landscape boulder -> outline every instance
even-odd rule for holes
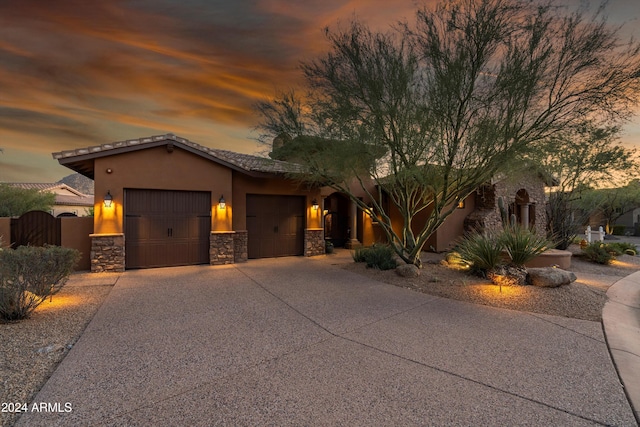
[[[412,278],[417,277],[420,275],[420,271],[417,266],[416,266],[412,264],[402,264],[404,265],[399,265],[395,270],[398,275],[402,277],[408,278]]]
[[[557,287],[569,284],[576,280],[576,277],[574,273],[563,270],[559,268],[547,267],[545,268],[531,268],[527,269],[529,280],[532,285],[540,287]]]

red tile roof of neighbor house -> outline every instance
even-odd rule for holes
[[[302,167],[298,164],[224,150],[206,147],[173,134],[166,134],[116,142],[83,148],[52,153],[53,158],[57,160],[62,164],[88,177],[93,179],[93,159],[126,152],[166,145],[179,147],[231,168],[250,175],[294,173],[302,171]]]
[[[55,205],[93,206],[94,202],[94,196],[85,194],[63,183],[6,183],[6,184],[16,188],[27,189],[36,189],[43,192],[53,192],[55,193]],[[53,190],[62,189],[69,191],[72,195],[58,194]]]

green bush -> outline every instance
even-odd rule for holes
[[[366,247],[356,248],[352,255],[355,262],[364,262],[368,268],[374,268],[382,270],[396,269],[397,265],[395,258],[395,252],[389,245],[374,245],[370,247]]]
[[[514,225],[505,228],[499,237],[500,243],[511,259],[511,264],[515,266],[522,266],[549,248],[553,247],[553,243],[543,236],[539,236],[527,228],[519,225]]]
[[[67,280],[79,258],[80,254],[77,250],[55,246],[36,247],[22,246],[14,250],[0,250],[0,319],[6,321],[28,318],[38,305],[48,297],[58,292]]]
[[[352,256],[353,260],[357,263],[366,262],[366,255],[369,249],[370,248],[364,247],[358,247],[352,252]]]
[[[485,274],[489,271],[493,270],[502,263],[502,242],[497,238],[488,234],[478,233],[472,233],[465,236],[458,246],[458,251],[461,258],[471,266],[472,272]]]
[[[610,264],[614,258],[614,255],[605,247],[607,246],[600,242],[593,242],[582,249],[585,258],[589,261],[600,264]]]
[[[616,256],[622,255],[623,254],[636,255],[637,249],[635,245],[630,243],[624,242],[615,242],[613,243],[609,243],[605,244],[605,248],[610,252]]]
[[[624,235],[625,233],[626,227],[623,225],[614,225],[612,228],[612,233],[610,234],[617,235]]]

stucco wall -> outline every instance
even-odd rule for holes
[[[447,218],[443,224],[429,237],[424,247],[425,251],[434,250],[439,252],[448,250],[465,231],[465,219],[475,208],[475,194],[468,196],[464,203],[464,207],[455,209]],[[402,235],[403,219],[399,211],[393,203],[389,203],[389,209],[392,226],[394,230],[398,235]],[[412,229],[414,233],[420,232],[425,225],[431,213],[432,209],[428,208],[420,212],[413,218],[412,225]],[[365,242],[375,242],[386,241],[384,234],[375,224],[373,227],[365,227]]]
[[[91,245],[91,240],[89,235],[93,233],[93,218],[89,217],[63,217],[61,220],[61,246],[76,249],[81,252],[81,258],[76,267],[76,270],[89,270],[91,265],[90,261]]]
[[[171,151],[162,146],[95,159],[95,214],[94,229],[96,234],[123,232],[123,200],[125,188],[196,191],[211,191],[212,211],[212,231],[231,231],[231,212],[218,213],[217,204],[220,196],[224,195],[226,202],[233,207],[233,200],[231,180],[232,174],[230,169],[197,155],[176,147]],[[113,203],[111,208],[106,208],[102,202],[108,190],[112,196]]]
[[[440,227],[436,231],[435,235],[436,239],[435,245],[433,245],[437,252],[443,252],[452,248],[456,243],[458,239],[464,235],[465,231],[464,222],[466,217],[475,210],[475,195],[469,195],[464,202],[464,206],[460,208],[456,208]]]

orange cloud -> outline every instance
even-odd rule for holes
[[[285,88],[300,82],[299,61],[315,57],[328,47],[321,28],[356,17],[376,28],[384,28],[404,18],[412,21],[418,0],[327,0],[323,2],[294,2],[283,0],[219,2],[214,6],[205,1],[151,0],[92,2],[73,0],[43,2],[39,0],[3,0],[0,4],[0,145],[5,151],[0,157],[0,180],[10,180],[25,173],[47,177],[67,172],[49,157],[53,151],[169,132],[174,132],[202,144],[246,152],[261,150],[249,136],[258,119],[252,108],[256,101],[273,95],[276,88]],[[640,138],[635,130],[622,140]]]

